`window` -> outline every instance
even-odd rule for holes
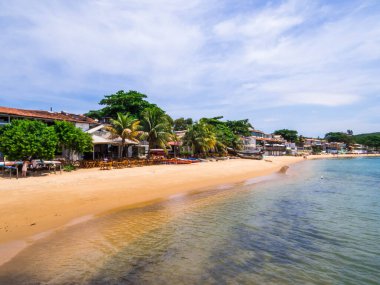
[[[7,116],[1,116],[0,114],[0,124],[5,124],[9,123],[9,117]]]

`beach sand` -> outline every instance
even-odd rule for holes
[[[24,239],[34,235],[66,224],[76,218],[91,215],[97,215],[117,208],[154,202],[164,199],[176,194],[205,189],[222,184],[238,182],[254,177],[267,175],[278,171],[284,166],[302,160],[302,158],[288,157],[272,157],[270,162],[264,161],[237,159],[199,163],[188,165],[161,165],[109,170],[85,169],[69,173],[57,174],[51,174],[45,177],[31,177],[20,179],[0,179],[0,244],[11,241]]]
[[[280,171],[282,167],[287,166],[306,159],[299,157],[282,156],[280,157],[272,157],[260,161],[256,160],[234,159],[193,164],[189,165],[160,165],[99,171],[99,169],[84,169],[69,173],[53,174],[43,177],[31,177],[20,179],[0,179],[0,264],[10,259],[16,253],[34,241],[59,228],[87,220],[97,215],[105,214],[122,208],[133,207],[139,207],[166,199],[178,194],[206,190],[218,185],[241,182],[248,179],[271,174]],[[333,157],[330,155],[326,156],[309,156],[308,159]]]

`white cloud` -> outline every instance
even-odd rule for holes
[[[42,1],[36,2],[24,1],[0,2],[0,86],[8,98],[42,101],[55,101],[67,106],[82,106],[83,111],[96,107],[96,103],[102,96],[120,89],[137,89],[147,93],[152,100],[166,108],[174,116],[198,116],[227,114],[231,117],[251,117],[254,110],[284,106],[313,106],[330,107],[347,106],[368,101],[370,97],[380,91],[380,66],[380,46],[379,5],[373,1],[348,2],[335,5],[329,2],[307,2],[299,0],[282,1],[279,5],[272,3],[257,7],[229,12],[228,2],[210,1],[161,0],[157,1]],[[365,123],[372,114],[360,118]]]

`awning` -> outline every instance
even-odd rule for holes
[[[92,141],[94,145],[105,144],[116,144],[111,140],[107,139],[100,136],[94,135],[92,135]]]
[[[121,145],[122,141],[120,138],[112,140],[113,139],[108,139],[101,136],[96,135],[92,134],[92,141],[94,145],[105,144],[117,145]],[[130,140],[126,139],[128,140],[125,140],[125,145],[129,145],[133,144],[135,145],[140,143]]]

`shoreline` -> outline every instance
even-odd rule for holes
[[[80,222],[83,217],[94,217],[111,213],[121,209],[141,207],[168,199],[173,196],[190,193],[194,191],[201,192],[220,185],[236,183],[259,177],[267,176],[276,173],[282,168],[301,161],[308,161],[301,157],[291,157],[284,156],[269,158],[261,161],[253,160],[235,159],[224,161],[185,165],[163,165],[101,171],[97,169],[89,169],[79,170],[73,173],[53,174],[46,177],[31,177],[26,179],[12,180],[0,179],[0,265],[8,261],[25,248],[37,240],[56,231]],[[316,159],[335,158],[337,157],[316,155],[307,159]],[[337,158],[360,157],[360,155],[348,156],[341,155]]]
[[[235,183],[251,178],[268,175],[278,171],[283,167],[304,160],[303,158],[287,157],[270,157],[271,162],[254,160],[234,159],[224,161],[201,163],[186,165],[161,165],[99,171],[99,169],[84,169],[69,173],[47,175],[46,177],[31,177],[20,179],[0,179],[0,244],[11,241],[27,238],[41,232],[64,225],[76,218],[88,215],[97,215],[114,209],[146,203],[152,201],[161,200],[173,195],[229,183]]]

